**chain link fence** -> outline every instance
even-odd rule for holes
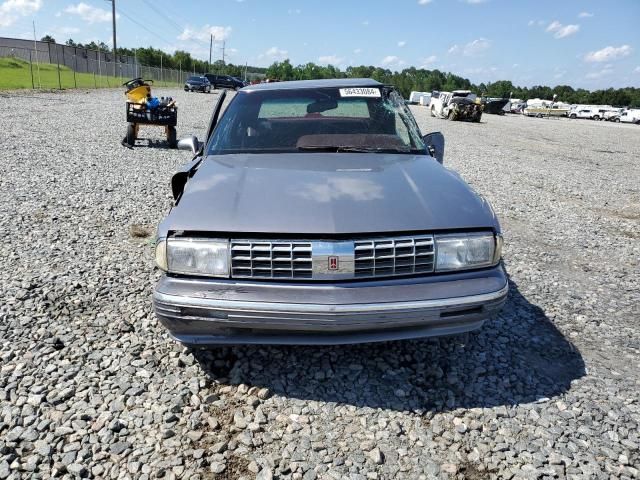
[[[116,87],[133,78],[140,77],[152,80],[159,86],[181,86],[189,75],[202,73],[177,69],[171,69],[141,65],[133,57],[114,55],[110,52],[74,47],[52,43],[0,38],[0,69],[3,79],[0,80],[0,88],[62,89],[67,88],[101,88]]]

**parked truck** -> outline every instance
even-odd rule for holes
[[[463,120],[475,122],[480,122],[483,110],[483,106],[480,101],[477,95],[468,90],[455,90],[451,92],[433,92],[431,98],[430,107],[431,117],[445,118],[451,120]]]

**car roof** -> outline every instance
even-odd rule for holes
[[[344,79],[331,79],[309,80],[290,81],[263,83],[249,86],[242,89],[246,91],[279,90],[288,90],[318,88],[344,88],[367,87],[379,87],[384,84],[369,78],[346,78]]]

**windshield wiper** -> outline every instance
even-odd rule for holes
[[[320,145],[306,145],[297,147],[299,151],[329,152],[344,153],[403,153],[401,154],[410,153],[423,153],[417,150],[394,148],[357,147],[351,146],[342,146]]]

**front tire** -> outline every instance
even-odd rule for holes
[[[128,145],[133,146],[135,145],[136,135],[136,128],[135,124],[131,123],[127,124],[127,128],[126,141]]]
[[[167,143],[168,141],[169,148],[173,149],[177,148],[177,135],[176,128],[172,126],[168,126],[170,127],[167,127]]]

